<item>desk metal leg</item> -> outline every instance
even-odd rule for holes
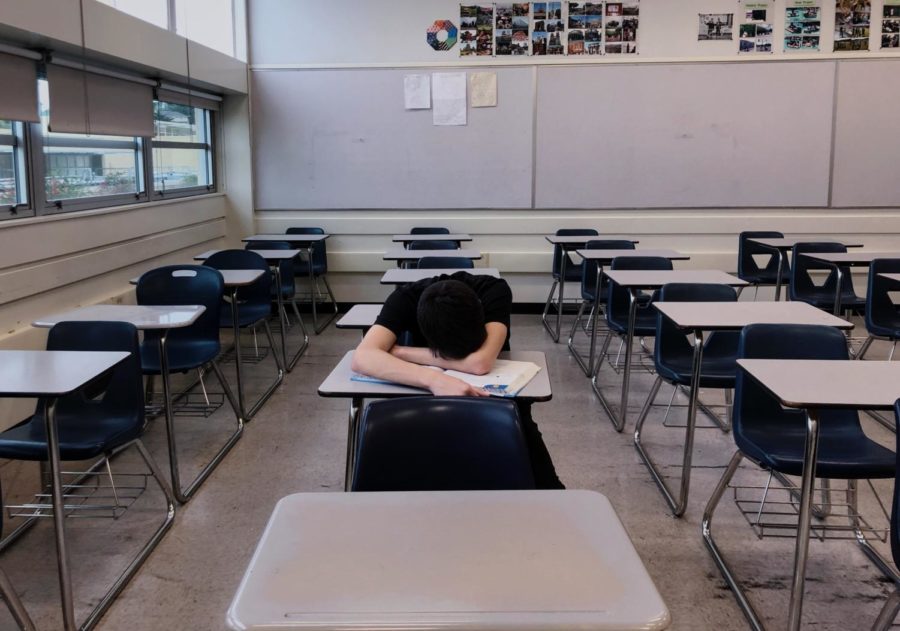
[[[596,363],[592,383],[592,388],[595,393],[617,432],[623,432],[627,416],[627,410],[632,359],[632,350],[637,309],[638,305],[637,289],[629,289],[629,308],[628,325],[625,343],[625,357],[621,400],[619,414],[614,410],[602,392],[598,379],[600,366],[605,355],[612,337],[612,331],[607,337]]]
[[[30,617],[20,600],[11,582],[5,573],[0,568],[0,592],[12,616],[19,628],[25,631],[36,631],[36,627]]]
[[[239,415],[243,418],[249,418],[246,412],[243,383],[242,378],[242,358],[240,334],[238,302],[238,289],[236,286],[231,288],[231,314],[233,329],[235,356],[235,368],[237,387]]]
[[[357,447],[360,419],[363,403],[363,399],[354,396],[351,401],[348,419],[348,426],[347,449],[345,465],[345,470],[344,491],[350,491],[353,475],[355,471],[356,447]]]
[[[274,272],[276,288],[276,298],[278,314],[280,325],[281,355],[283,360],[282,364],[288,373],[292,369],[288,364],[288,359],[286,347],[286,323],[284,313],[283,295],[281,290],[282,286],[280,266],[276,265],[274,268]]]
[[[45,427],[47,436],[53,510],[53,519],[56,542],[57,559],[62,606],[63,620],[63,628],[67,631],[73,631],[77,628],[75,623],[73,594],[65,534],[65,512],[62,489],[60,462],[58,430],[56,423],[56,399],[47,399],[44,408]]]
[[[641,432],[653,401],[663,380],[658,376],[654,385],[637,421],[634,434],[634,443],[639,455],[649,470],[654,480],[672,511],[674,516],[681,517],[686,510],[689,494],[693,446],[694,441],[703,350],[703,331],[695,331],[692,364],[692,371],[690,392],[679,493],[678,500],[669,488],[658,469],[641,443]]]
[[[782,287],[782,278],[784,266],[784,259],[785,255],[782,250],[776,248],[776,253],[778,262],[777,269],[775,296],[775,301],[779,301]]]
[[[833,311],[834,315],[839,317],[841,313],[841,297],[842,291],[843,271],[839,265],[833,265],[836,273],[836,288]]]
[[[546,319],[546,313],[543,319],[543,323],[555,343],[558,343],[560,338],[561,322],[564,302],[565,280],[568,255],[567,251],[563,246],[559,246],[562,254],[561,258],[558,283],[557,310],[555,326],[549,325]]]
[[[320,324],[318,319],[317,310],[318,285],[315,278],[313,267],[313,253],[314,245],[310,244],[306,249],[309,275],[311,301],[313,316],[313,330],[316,335],[320,334],[334,319],[339,314],[339,309],[335,298],[326,277],[323,275],[322,279],[331,299],[334,308],[333,313]],[[398,260],[397,267],[403,267],[402,262]]]
[[[808,555],[810,524],[818,445],[818,412],[813,410],[807,410],[807,429],[801,485],[801,492],[798,527],[795,549],[794,569],[790,602],[788,627],[789,631],[799,631],[801,625],[803,600],[805,584],[805,573]]]
[[[597,327],[599,320],[601,279],[603,270],[602,266],[598,261],[597,266],[597,276],[595,284],[594,293],[595,298],[592,311],[590,316],[591,324],[591,328],[590,347],[587,362],[583,359],[577,350],[574,345],[574,338],[579,322],[579,317],[575,319],[567,344],[569,349],[587,377],[591,377],[594,369],[595,356],[597,333]],[[580,316],[583,312],[583,305],[578,315]]]

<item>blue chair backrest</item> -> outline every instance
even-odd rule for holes
[[[812,292],[818,291],[834,292],[836,288],[837,276],[834,269],[814,261],[808,257],[802,256],[803,253],[844,253],[848,250],[843,244],[835,242],[807,242],[795,244],[792,250],[793,268],[791,272],[789,288],[791,300],[802,300]],[[843,273],[842,292],[854,292],[850,267],[840,266]],[[822,289],[817,288],[810,273],[813,270],[830,270],[827,278]]]
[[[735,302],[737,298],[736,291],[728,285],[693,283],[670,283],[661,288],[658,299],[662,302]],[[660,312],[657,317],[656,339],[654,346],[654,360],[657,365],[675,361],[679,358],[692,357],[693,350],[683,330],[678,327]],[[718,336],[722,340],[728,340],[736,351],[739,337],[731,332],[716,332],[707,338],[707,344],[715,343],[719,346],[722,342],[714,342]]]
[[[442,227],[412,227],[409,234],[450,234],[449,229]]]
[[[137,303],[141,305],[201,305],[205,307],[204,313],[189,327],[170,329],[167,334],[167,339],[171,341],[183,340],[212,341],[219,343],[219,319],[224,290],[224,282],[222,276],[218,271],[206,266],[192,265],[171,265],[151,270],[145,273],[139,278],[136,290]],[[144,331],[144,341],[157,340],[160,334],[152,330]]]
[[[870,266],[866,299],[865,322],[868,329],[875,327],[900,328],[900,311],[890,298],[889,292],[898,290],[898,283],[879,276],[884,273],[900,273],[900,259],[875,259]]]
[[[745,231],[740,233],[739,238],[738,263],[737,273],[739,278],[758,275],[763,272],[777,274],[778,258],[773,251],[748,241],[749,239],[766,238],[784,238],[783,233],[776,231]],[[770,259],[764,268],[760,268],[754,259],[752,255],[769,255]],[[785,260],[783,270],[790,270],[787,262]]]
[[[80,351],[129,352],[129,356],[109,372],[106,376],[82,390],[60,398],[57,403],[57,418],[76,418],[81,415],[91,413],[95,419],[108,413],[109,417],[130,418],[134,428],[144,428],[144,397],[138,333],[133,324],[123,322],[76,322],[60,322],[50,329],[46,346],[47,350],[58,351]],[[44,402],[39,400],[36,413],[42,413]]]
[[[798,359],[847,361],[848,357],[846,338],[837,328],[819,325],[753,324],[742,329],[738,349],[738,357],[748,359]],[[738,369],[736,378],[733,417],[733,434],[737,446],[745,451],[752,450],[753,441],[746,436],[755,432],[781,432],[806,427],[805,413],[801,410],[783,408],[777,399],[742,370]],[[839,432],[844,428],[857,432],[862,432],[856,410],[821,410],[820,415],[822,431]]]
[[[221,250],[208,258],[205,262],[206,266],[219,270],[239,269],[260,270],[264,271],[263,275],[251,285],[241,287],[239,291],[240,303],[257,305],[270,303],[272,286],[272,275],[269,265],[263,257],[251,250]]]
[[[417,265],[417,269],[473,269],[474,265],[473,261],[467,258],[446,256],[448,257],[424,257],[418,260]]]
[[[629,290],[610,281],[607,299],[606,317],[608,322],[615,322],[622,326],[627,326],[629,310]],[[673,270],[672,261],[664,257],[646,256],[637,256],[635,257],[619,257],[613,260],[610,266],[610,270]]]
[[[558,229],[555,234],[558,236],[599,236],[598,230],[592,229]],[[559,273],[564,249],[557,244],[554,248],[552,268],[552,272],[555,276]],[[568,259],[566,264],[568,269],[572,269],[576,267],[581,267],[583,263],[577,263],[572,260],[571,256],[566,255]]]
[[[509,400],[450,397],[422,397],[378,401],[369,404],[362,419],[355,471],[351,491],[445,491],[534,489],[534,478],[515,403]]]
[[[279,271],[281,278],[282,287],[286,295],[291,296],[295,293],[294,264],[294,259],[287,259],[279,262]],[[295,249],[290,243],[278,241],[274,242],[264,241],[249,241],[244,248],[247,250],[288,250]]]
[[[321,270],[321,273],[327,273],[327,252],[326,241],[322,240],[312,244],[312,262],[315,267]],[[292,227],[287,229],[286,234],[297,234],[301,235],[312,234],[325,234],[324,229],[319,227]]]
[[[635,250],[634,242],[629,240],[591,240],[586,243],[585,249],[612,250]],[[593,292],[596,284],[597,270],[597,265],[592,262],[585,265],[582,277],[582,292]],[[601,295],[608,284],[608,280],[604,279],[601,280]]]
[[[429,241],[419,240],[410,242],[408,250],[454,250],[458,249],[457,243],[454,241]]]

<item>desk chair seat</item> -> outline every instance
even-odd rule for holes
[[[622,335],[627,334],[629,314],[629,291],[610,280],[606,308],[606,319],[608,327],[611,331]],[[610,270],[669,270],[674,269],[672,263],[669,259],[661,257],[622,257],[613,259]],[[643,296],[639,298],[639,306],[636,314],[634,334],[641,337],[655,337],[656,331],[657,312],[651,308],[652,301],[659,293],[655,292],[651,297]]]
[[[535,485],[529,456],[515,403],[509,400],[453,397],[423,397],[377,401],[369,404],[362,419],[352,491],[441,491],[534,489]]]
[[[179,339],[175,338],[167,341],[167,351],[168,367],[171,372],[186,372],[213,361],[217,358],[221,350],[219,341]],[[141,361],[144,374],[160,375],[161,369],[158,344],[153,340],[145,340],[141,347]]]
[[[738,604],[754,628],[763,628],[758,615],[743,592],[712,535],[711,524],[716,507],[745,457],[775,475],[800,475],[806,439],[806,413],[783,408],[779,401],[744,371],[739,369],[736,380],[733,422],[733,435],[737,449],[709,501],[702,517],[702,534],[706,545],[728,584],[737,595]],[[882,447],[867,437],[861,427],[857,410],[823,410],[820,415],[817,468],[815,474],[818,478],[848,480],[847,498],[852,512],[856,506],[856,480],[894,477],[896,469],[896,453]],[[753,324],[744,328],[740,336],[738,358],[777,359],[809,359],[845,361],[849,359],[845,335],[840,331],[829,326]],[[857,541],[876,564],[887,567],[868,542],[857,521],[855,528]]]
[[[766,285],[775,285],[778,279],[778,256],[770,249],[752,242],[751,239],[772,238],[784,238],[783,233],[776,231],[744,231],[739,234],[738,264],[737,277],[755,286]],[[782,267],[781,281],[785,284],[789,283],[790,273],[789,261],[785,261]],[[761,255],[769,257],[767,263],[761,268],[753,257]]]
[[[790,277],[789,290],[791,300],[805,302],[828,312],[833,310],[837,281],[837,274],[833,268],[814,261],[802,254],[807,253],[846,253],[847,249],[843,244],[831,242],[797,243],[792,249],[793,269]],[[865,299],[858,296],[855,292],[850,267],[840,266],[842,272],[841,303],[843,311],[862,311],[865,306]],[[810,272],[816,270],[830,270],[825,282],[822,286],[814,283]]]
[[[446,257],[424,257],[418,260],[417,265],[417,269],[474,269],[474,262],[470,259],[462,257],[456,257],[448,256]]]

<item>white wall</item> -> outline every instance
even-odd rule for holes
[[[511,282],[516,302],[542,302],[547,295],[551,248],[542,237],[561,227],[592,227],[609,236],[625,235],[641,240],[641,247],[671,247],[691,254],[692,260],[678,267],[715,267],[732,271],[736,268],[737,235],[741,230],[770,229],[823,239],[860,238],[873,250],[900,251],[900,209],[894,205],[878,208],[727,208],[634,210],[630,209],[575,209],[407,210],[393,209],[256,211],[257,230],[276,233],[291,225],[320,225],[335,236],[328,243],[332,283],[340,301],[381,301],[389,290],[376,284],[378,275],[391,264],[381,261],[381,254],[390,244],[390,234],[407,231],[412,225],[442,225],[474,235],[473,245],[486,255],[480,264],[498,267]],[[785,1],[772,2],[776,52],[771,55],[737,56],[737,41],[697,43],[698,12],[741,12],[735,0],[641,0],[640,55],[623,61],[622,57],[588,58],[459,58],[457,50],[434,52],[424,43],[425,28],[436,19],[458,20],[459,2],[452,0],[396,0],[374,3],[363,0],[254,0],[249,6],[251,72],[285,74],[336,68],[407,68],[519,64],[622,63],[651,63],[677,60],[704,63],[805,57],[781,53]],[[830,54],[834,0],[823,0],[822,54],[807,56],[815,59],[896,57],[898,53],[882,53],[877,35],[873,31],[870,53]],[[763,90],[759,97],[759,108],[766,108],[780,96]],[[882,0],[873,0],[873,24],[880,22]],[[774,150],[784,139],[772,138]]]

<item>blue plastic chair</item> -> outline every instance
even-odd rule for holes
[[[895,478],[891,516],[890,532],[889,534],[892,557],[895,565],[900,566],[900,465],[895,470]],[[900,586],[895,585],[895,589],[887,600],[873,626],[871,631],[886,631],[892,627],[900,609]],[[894,403],[894,414],[895,422],[900,427],[900,398]],[[895,446],[898,453],[900,453],[900,434],[897,434]]]
[[[449,491],[534,489],[535,485],[529,456],[515,403],[509,400],[450,397],[418,397],[378,401],[369,404],[362,418],[351,487],[351,491]]]
[[[599,316],[607,300],[609,283],[605,276],[601,279],[599,300],[596,296],[598,268],[595,262],[586,260],[581,282],[581,293],[582,301],[571,329],[567,344],[570,351],[576,359],[586,376],[592,375],[595,356],[594,350],[596,338],[596,333],[593,329],[600,321]],[[593,324],[590,331],[582,325],[583,332],[591,337],[591,350],[587,360],[583,358],[574,345],[575,334],[582,322],[585,312],[589,305],[593,308],[587,319]],[[591,240],[586,243],[585,249],[608,250],[635,250],[634,241],[626,240]],[[594,315],[594,309],[599,311]]]
[[[584,267],[583,261],[576,263],[560,244],[554,246],[551,272],[553,281],[542,313],[542,323],[553,337],[554,341],[559,340],[562,305],[553,299],[557,289],[560,283],[563,259],[565,256],[566,266],[564,282],[581,282]],[[597,231],[593,229],[560,229],[555,232],[556,236],[599,236]],[[552,304],[556,306],[557,316],[555,330],[550,324],[547,318]]]
[[[834,268],[814,261],[802,254],[807,253],[844,253],[848,250],[843,244],[831,242],[810,242],[795,244],[792,251],[793,267],[790,277],[789,292],[791,300],[804,302],[829,312],[833,312],[837,283],[837,273]],[[849,266],[839,266],[842,275],[841,294],[842,311],[863,311],[866,300],[856,295]],[[816,286],[810,273],[815,270],[830,270],[824,285]]]
[[[737,276],[754,287],[757,294],[760,286],[776,285],[778,278],[778,255],[771,250],[751,241],[752,239],[771,238],[784,238],[783,233],[776,231],[745,231],[740,233],[739,242]],[[781,284],[788,284],[790,279],[790,264],[786,259],[782,265]],[[769,260],[763,267],[759,266],[753,256],[768,256]],[[744,287],[738,289],[739,296]]]
[[[862,359],[875,339],[884,339],[890,341],[895,345],[900,336],[900,311],[890,298],[890,292],[898,290],[898,283],[879,276],[885,273],[900,273],[900,259],[877,259],[872,262],[869,271],[865,313],[865,325],[869,335],[858,352],[858,358]],[[894,350],[893,345],[890,356],[892,360]]]
[[[417,269],[474,269],[474,263],[471,259],[460,257],[454,257],[450,256],[442,257],[433,257],[424,257],[418,260],[417,265]]]
[[[174,521],[175,501],[159,468],[141,440],[145,427],[142,375],[138,332],[132,324],[121,322],[62,322],[50,329],[47,341],[47,350],[82,351],[114,351],[131,353],[126,359],[113,368],[105,378],[93,384],[85,391],[77,392],[57,399],[56,410],[60,456],[62,461],[98,460],[89,468],[87,475],[109,475],[108,482],[114,489],[116,483],[112,472],[111,461],[116,455],[132,447],[136,448],[152,477],[166,498],[165,518],[89,615],[86,625],[98,620],[137,571]],[[44,417],[45,401],[39,400],[34,415],[0,434],[0,458],[13,460],[45,462],[49,459]],[[15,617],[25,616],[18,621],[22,628],[34,628],[13,591],[7,592],[0,575],[0,588]],[[4,546],[19,536],[25,530],[21,526],[4,541]],[[52,513],[52,507],[48,504],[37,509],[44,514]],[[29,512],[35,512],[34,505],[28,505]],[[72,505],[80,504],[77,498]]]
[[[702,520],[702,532],[704,540],[723,576],[736,595],[740,607],[754,628],[763,628],[756,613],[727,564],[712,535],[711,524],[716,507],[744,458],[773,474],[801,476],[807,432],[805,411],[797,409],[784,409],[774,397],[743,370],[739,368],[736,378],[733,420],[733,435],[737,449],[707,504]],[[849,480],[848,495],[855,496],[855,480],[894,478],[896,468],[896,455],[867,437],[860,424],[857,411],[831,409],[820,411],[817,467],[815,473],[816,478]],[[741,334],[738,352],[738,358],[773,359],[808,359],[845,361],[849,359],[845,336],[841,331],[827,326],[754,324],[744,328]]]
[[[419,234],[426,234],[430,235],[437,234],[450,234],[450,229],[443,227],[412,227],[409,233],[414,235]]]
[[[318,336],[337,315],[339,308],[327,278],[328,265],[326,240],[311,243],[311,256],[295,262],[294,267],[295,277],[308,278],[310,282],[311,304],[313,315],[313,329]],[[320,323],[318,315],[318,308],[321,301],[321,292],[318,281],[321,277],[333,308],[333,313]],[[324,229],[319,227],[292,227],[287,229],[286,234],[293,235],[310,235],[325,234]]]
[[[455,250],[459,249],[456,241],[431,241],[417,240],[409,243],[408,250]]]
[[[232,392],[216,360],[221,350],[219,335],[220,309],[223,299],[224,283],[221,273],[207,266],[173,265],[150,270],[140,277],[136,289],[137,302],[141,305],[200,305],[206,308],[192,326],[168,330],[165,334],[151,330],[145,331],[140,353],[143,373],[151,377],[162,375],[164,394],[169,391],[161,360],[163,345],[167,359],[168,372],[186,372],[210,366],[236,416],[236,428],[214,457],[186,487],[182,487],[178,463],[177,444],[174,415],[169,405],[165,406],[166,425],[169,436],[169,456],[173,490],[176,498],[183,503],[189,499],[242,435],[243,427],[242,409]]]

